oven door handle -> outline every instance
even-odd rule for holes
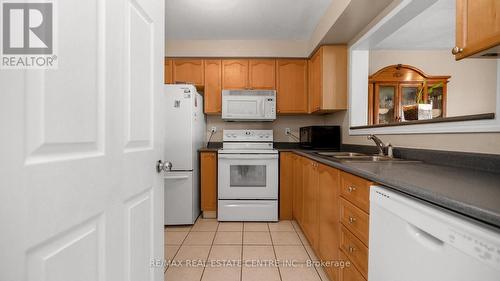
[[[245,160],[249,159],[262,160],[271,160],[278,159],[278,155],[276,154],[268,154],[270,155],[262,154],[257,155],[253,154],[219,154],[218,158],[221,159],[240,159]]]

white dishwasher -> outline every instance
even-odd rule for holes
[[[500,281],[500,233],[498,229],[489,228],[472,220],[466,219],[457,214],[382,187],[372,186],[370,193],[369,281]]]

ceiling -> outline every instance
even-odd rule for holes
[[[343,44],[347,43],[373,20],[387,7],[394,1],[392,0],[358,0],[354,1],[351,1],[340,17],[325,35],[320,44]],[[365,8],[369,6],[369,9]]]
[[[181,40],[309,40],[317,24],[333,0],[166,0],[166,39]]]
[[[410,50],[448,49],[452,49],[455,44],[455,0],[439,0],[420,14],[409,21],[395,32],[379,43],[374,49],[387,49]]]

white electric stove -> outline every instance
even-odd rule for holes
[[[218,221],[278,221],[278,151],[273,148],[273,130],[223,130],[223,148],[218,151]]]

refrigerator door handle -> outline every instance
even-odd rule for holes
[[[184,176],[165,176],[164,179],[171,180],[186,179],[188,179],[188,176],[186,175],[182,175]]]

